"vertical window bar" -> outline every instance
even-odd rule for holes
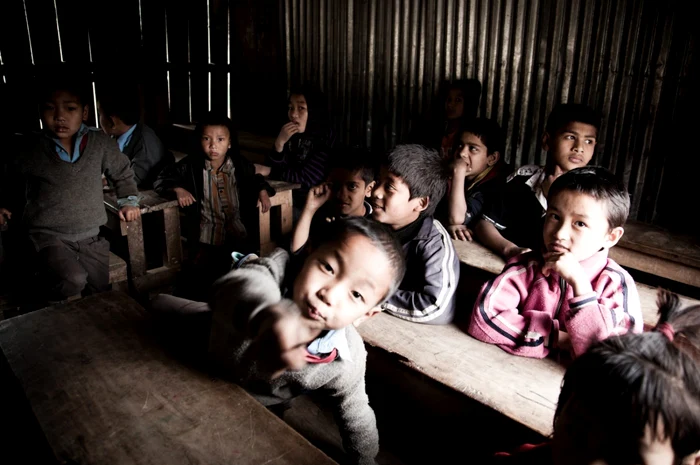
[[[65,63],[62,50],[61,32],[60,34],[59,20],[56,0],[52,2],[54,3],[55,15],[56,27],[58,39],[59,52],[60,58],[61,63]]]
[[[96,127],[99,128],[100,126],[97,107],[96,88],[94,77],[94,73],[91,69],[92,79],[92,86],[93,98],[95,118],[96,123]],[[88,41],[89,61],[92,66],[93,60],[91,41],[90,32],[88,28]]]
[[[27,10],[26,5],[26,0],[23,0],[23,4],[25,16],[25,22],[27,30],[29,48],[31,61],[32,65],[36,64],[35,63],[34,59],[32,43],[31,39],[31,35],[29,26]]]
[[[0,67],[4,66],[4,63],[2,59],[2,55],[0,51]],[[6,78],[4,73],[3,72],[2,77],[3,83],[7,84],[6,83]]]
[[[191,60],[190,47],[191,49],[190,40],[190,23],[188,17],[187,34],[187,50],[188,72],[188,108],[189,122],[193,122],[192,113],[192,93],[191,70]]]
[[[231,54],[231,26],[230,21],[231,17],[230,6],[230,0],[227,3],[227,114],[230,119],[231,117]]]
[[[165,25],[165,48],[166,70],[167,92],[168,107],[169,113],[171,110],[171,93],[170,74],[169,43],[168,29],[167,12],[167,7],[164,11]]]
[[[142,48],[143,46],[143,30],[142,13],[142,9],[141,0],[139,0],[138,3],[139,22],[140,30],[140,41]]]
[[[207,54],[208,76],[208,109],[210,112],[212,107],[211,96],[212,78],[211,67],[212,63],[211,56],[211,29],[210,12],[211,14],[210,6],[210,2],[211,1],[207,0],[206,4],[207,12]]]

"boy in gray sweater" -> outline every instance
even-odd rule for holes
[[[140,216],[136,186],[128,158],[119,151],[116,143],[100,131],[90,129],[83,123],[88,117],[87,100],[78,81],[55,81],[45,88],[40,96],[40,108],[43,130],[40,134],[29,136],[17,151],[12,171],[23,179],[25,184],[25,195],[22,221],[35,252],[35,263],[41,279],[41,300],[55,302],[78,296],[83,292],[100,292],[109,289],[109,243],[98,235],[100,226],[106,223],[107,219],[104,203],[101,177],[103,172],[115,187],[120,207],[119,217],[123,221],[133,221]],[[0,206],[10,202],[10,197],[18,192],[0,194]],[[10,210],[0,208],[0,224],[11,217]]]
[[[380,312],[379,306],[395,291],[403,276],[405,265],[401,247],[389,229],[370,219],[354,217],[338,220],[322,244],[309,255],[296,276],[284,276],[290,255],[282,249],[276,249],[269,257],[249,260],[217,281],[212,289],[209,352],[216,368],[243,386],[267,407],[283,403],[304,392],[320,391],[328,395],[335,407],[335,415],[347,453],[355,464],[374,464],[378,449],[378,435],[375,418],[365,391],[366,350],[355,326]],[[152,303],[155,309],[192,313],[208,311],[205,303],[195,303],[170,296],[160,296]],[[287,280],[290,287],[285,293]]]

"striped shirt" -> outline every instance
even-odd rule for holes
[[[224,245],[227,238],[234,239],[241,239],[246,237],[246,230],[240,218],[239,201],[239,196],[234,173],[234,166],[232,161],[228,156],[224,163],[218,170],[213,170],[210,160],[205,160],[205,167],[203,171],[203,194],[201,210],[200,231],[200,242],[213,245]]]

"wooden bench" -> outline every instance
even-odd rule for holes
[[[637,270],[685,284],[700,288],[700,243],[697,238],[674,234],[657,227],[633,221],[628,221],[625,226],[625,233],[617,245],[610,250],[610,257],[625,267]]]
[[[0,346],[8,362],[0,365],[0,385],[6,394],[8,383],[19,383],[13,398],[2,397],[3,423],[15,425],[16,405],[28,402],[38,425],[37,437],[25,437],[17,447],[20,456],[28,454],[27,443],[33,448],[45,441],[50,454],[60,463],[153,465],[158,464],[219,464],[258,465],[268,463],[294,465],[329,465],[335,463],[235,384],[212,378],[205,373],[183,363],[159,345],[154,322],[145,310],[125,294],[112,291],[0,322]],[[3,460],[12,451],[3,446]]]
[[[182,259],[182,248],[180,234],[179,206],[177,200],[170,200],[164,199],[152,191],[141,191],[140,210],[142,216],[133,222],[123,222],[119,220],[117,202],[113,195],[105,194],[105,204],[108,214],[108,228],[127,238],[129,277],[138,292],[142,292],[173,282],[176,273],[180,270]],[[164,225],[163,234],[164,247],[163,252],[162,266],[150,269],[147,264],[144,243],[143,216],[156,212],[162,212]]]
[[[471,242],[452,240],[461,262],[467,266],[487,272],[493,275],[499,274],[505,265],[505,261],[500,257],[490,251],[480,244],[475,242]],[[635,282],[639,294],[642,312],[646,328],[653,327],[658,320],[658,308],[656,303],[658,290],[642,283]],[[700,302],[684,296],[679,296],[683,305],[695,305],[700,304]]]

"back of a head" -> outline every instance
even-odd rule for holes
[[[563,103],[555,106],[548,117],[545,130],[548,133],[553,136],[568,124],[577,122],[587,124],[594,126],[597,133],[600,129],[601,118],[599,113],[592,108],[584,104],[568,103]]]
[[[351,173],[359,172],[366,185],[367,185],[376,179],[377,169],[376,163],[368,150],[357,146],[344,147],[337,148],[334,153],[331,164],[331,170],[338,169],[346,170]]]
[[[605,460],[607,464],[628,463],[630,450],[625,445],[638,443],[649,427],[660,441],[669,438],[677,460],[700,450],[700,367],[691,353],[699,354],[697,344],[700,331],[700,305],[681,310],[677,296],[662,291],[659,298],[661,319],[654,331],[611,337],[595,344],[584,354],[575,360],[565,374],[555,416],[555,437],[557,433],[557,422],[572,406],[579,415],[570,421],[577,422],[582,435],[599,434],[601,438],[610,433],[596,458]],[[662,325],[671,325],[675,333],[670,332]],[[679,344],[679,338],[683,339],[686,348]],[[690,345],[694,352],[687,351]]]
[[[630,200],[627,190],[621,180],[607,169],[600,167],[587,166],[571,170],[558,177],[551,186],[547,198],[552,198],[562,191],[573,191],[588,195],[597,200],[605,203],[607,212],[609,228],[623,227],[629,214]]]
[[[391,228],[383,224],[371,219],[363,217],[345,217],[337,220],[330,224],[323,238],[319,240],[317,246],[319,247],[325,244],[341,241],[350,235],[356,234],[365,237],[385,255],[390,265],[390,269],[394,270],[394,275],[391,281],[391,286],[386,298],[390,297],[396,290],[404,277],[406,266],[403,249]]]
[[[496,120],[485,118],[475,118],[466,120],[461,127],[459,134],[470,133],[478,137],[485,145],[489,154],[497,152],[503,155],[505,143],[501,127]]]
[[[50,75],[42,76],[38,79],[37,102],[40,107],[50,99],[56,92],[65,92],[77,98],[83,107],[90,104],[91,100],[90,87],[88,80],[80,74],[68,71]]]
[[[100,110],[105,116],[112,117],[116,116],[128,125],[133,125],[139,122],[140,118],[140,102],[137,86],[111,86],[100,93],[99,102]]]
[[[397,146],[388,153],[388,170],[402,179],[408,186],[411,199],[419,197],[429,197],[429,206],[422,212],[422,216],[432,215],[446,191],[447,177],[446,168],[442,159],[437,151],[421,145],[411,144],[405,144]]]

